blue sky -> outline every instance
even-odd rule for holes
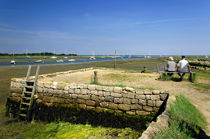
[[[120,54],[135,54],[139,55],[146,54],[173,54],[177,55],[192,54],[199,54],[210,55],[210,0],[0,0],[0,53],[7,52],[12,53],[13,51],[18,53],[25,52],[27,48],[29,52],[36,52],[47,51],[59,53],[93,54],[113,54],[115,49]]]

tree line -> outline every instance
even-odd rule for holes
[[[40,53],[26,53],[28,54],[24,53],[18,53],[14,54],[16,57],[17,56],[77,56],[77,54],[66,54],[62,53],[60,54],[56,54],[49,52],[42,52]],[[13,56],[14,55],[12,54],[8,53],[0,53],[0,56]]]

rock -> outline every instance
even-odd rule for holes
[[[160,93],[160,91],[158,90],[154,90],[153,89],[152,94],[157,95],[161,94]]]
[[[110,96],[106,96],[108,97],[105,97],[104,101],[109,102],[113,102],[113,100],[114,98]]]
[[[78,94],[80,94],[80,89],[75,89],[75,93]]]
[[[154,106],[152,107],[156,106],[156,105],[155,101],[149,100],[147,102],[148,107],[149,106]]]
[[[126,114],[131,115],[135,115],[136,114],[135,111],[126,111]]]
[[[144,105],[146,105],[146,100],[143,100],[139,99],[139,104]]]
[[[100,106],[104,108],[108,108],[109,103],[107,102],[102,102],[101,101]]]
[[[160,107],[163,103],[163,101],[156,101],[156,107]]]
[[[160,99],[164,101],[167,97],[169,95],[167,94],[160,94]]]
[[[101,97],[105,96],[104,95],[104,92],[102,91],[98,91],[97,95]]]
[[[60,90],[64,90],[65,86],[66,85],[62,83],[58,83],[56,89]],[[55,83],[54,81],[53,83]]]
[[[79,107],[83,109],[86,109],[86,105],[84,104],[79,104]]]
[[[137,104],[133,104],[135,105],[131,105],[131,110],[142,110],[142,106]]]
[[[150,115],[150,112],[142,111],[136,110],[136,114],[141,115]]]
[[[90,90],[94,90],[95,92],[96,86],[97,85],[88,85],[88,89]]]
[[[84,104],[87,102],[83,99],[77,99],[77,103]]]
[[[97,91],[96,90],[92,90],[89,92],[93,95],[97,95]]]
[[[122,105],[123,101],[123,98],[114,98],[114,103],[121,103]]]
[[[123,98],[123,103],[126,104],[131,104],[131,99],[125,98]]]
[[[153,92],[147,89],[145,91],[144,89],[144,94],[147,95],[151,95],[152,93]]]
[[[135,94],[134,93],[130,93],[130,92],[126,94],[123,94],[123,97],[130,98],[134,98]]]
[[[118,107],[119,109],[125,111],[129,111],[131,107],[129,106],[131,105],[125,104],[119,104]]]
[[[135,92],[135,89],[129,87],[125,87],[125,90],[129,92]]]
[[[120,87],[114,87],[114,92],[117,93],[121,93],[122,92],[122,88]]]
[[[96,90],[101,91],[102,91],[102,86],[97,85],[96,88]]]
[[[145,100],[146,98],[146,96],[144,95],[136,95],[135,98],[137,99],[141,99]]]
[[[143,106],[143,109],[146,111],[152,112],[153,110],[153,108],[149,106]]]
[[[133,104],[137,104],[138,103],[138,99],[131,99],[131,103]]]
[[[96,108],[92,106],[86,106],[86,109],[89,110],[94,110]]]
[[[95,101],[90,100],[86,100],[86,105],[90,106],[94,106],[95,105]]]
[[[86,100],[90,99],[90,95],[82,95],[84,97],[82,98]]]
[[[109,92],[104,92],[104,96],[107,97],[105,96],[110,96],[112,94]]]
[[[91,99],[96,101],[100,101],[99,97],[94,95],[93,96],[92,94]]]
[[[150,100],[151,99],[151,95],[145,95],[147,100]]]
[[[136,90],[136,94],[139,95],[143,95],[145,93],[141,90]]]
[[[84,95],[88,94],[87,93],[87,89],[81,89],[80,93]]]
[[[118,109],[118,105],[113,103],[110,103],[108,107],[111,109],[117,110]]]
[[[111,95],[111,96],[116,97],[122,97],[122,94],[118,93],[116,93],[112,92]]]
[[[151,95],[150,98],[151,96],[151,100],[160,100],[160,99],[159,95]]]

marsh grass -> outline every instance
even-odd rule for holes
[[[179,96],[178,96],[175,103],[174,104],[170,104],[170,118],[169,123],[170,121],[170,127],[156,134],[155,134],[153,138],[157,139],[174,138],[184,139],[187,138],[188,139],[192,138],[197,137],[197,136],[201,130],[201,129],[205,129],[207,125],[206,119],[194,105],[192,105],[188,99],[182,95],[181,95]]]

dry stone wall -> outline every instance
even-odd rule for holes
[[[159,109],[168,96],[168,92],[166,91],[152,90],[154,91],[148,90],[138,90],[131,88],[127,87],[123,88],[119,87],[112,87],[96,85],[76,84],[72,84],[53,82],[37,82],[36,93],[34,97],[37,103],[43,103],[47,105],[50,105],[54,103],[63,104],[77,104],[77,106],[83,109],[94,109],[102,111],[109,109],[113,110],[117,112],[123,112],[129,115],[149,115],[158,112]],[[9,97],[11,100],[20,101],[23,88],[24,84],[24,79],[17,78],[19,79],[12,79],[11,82],[10,94]]]

